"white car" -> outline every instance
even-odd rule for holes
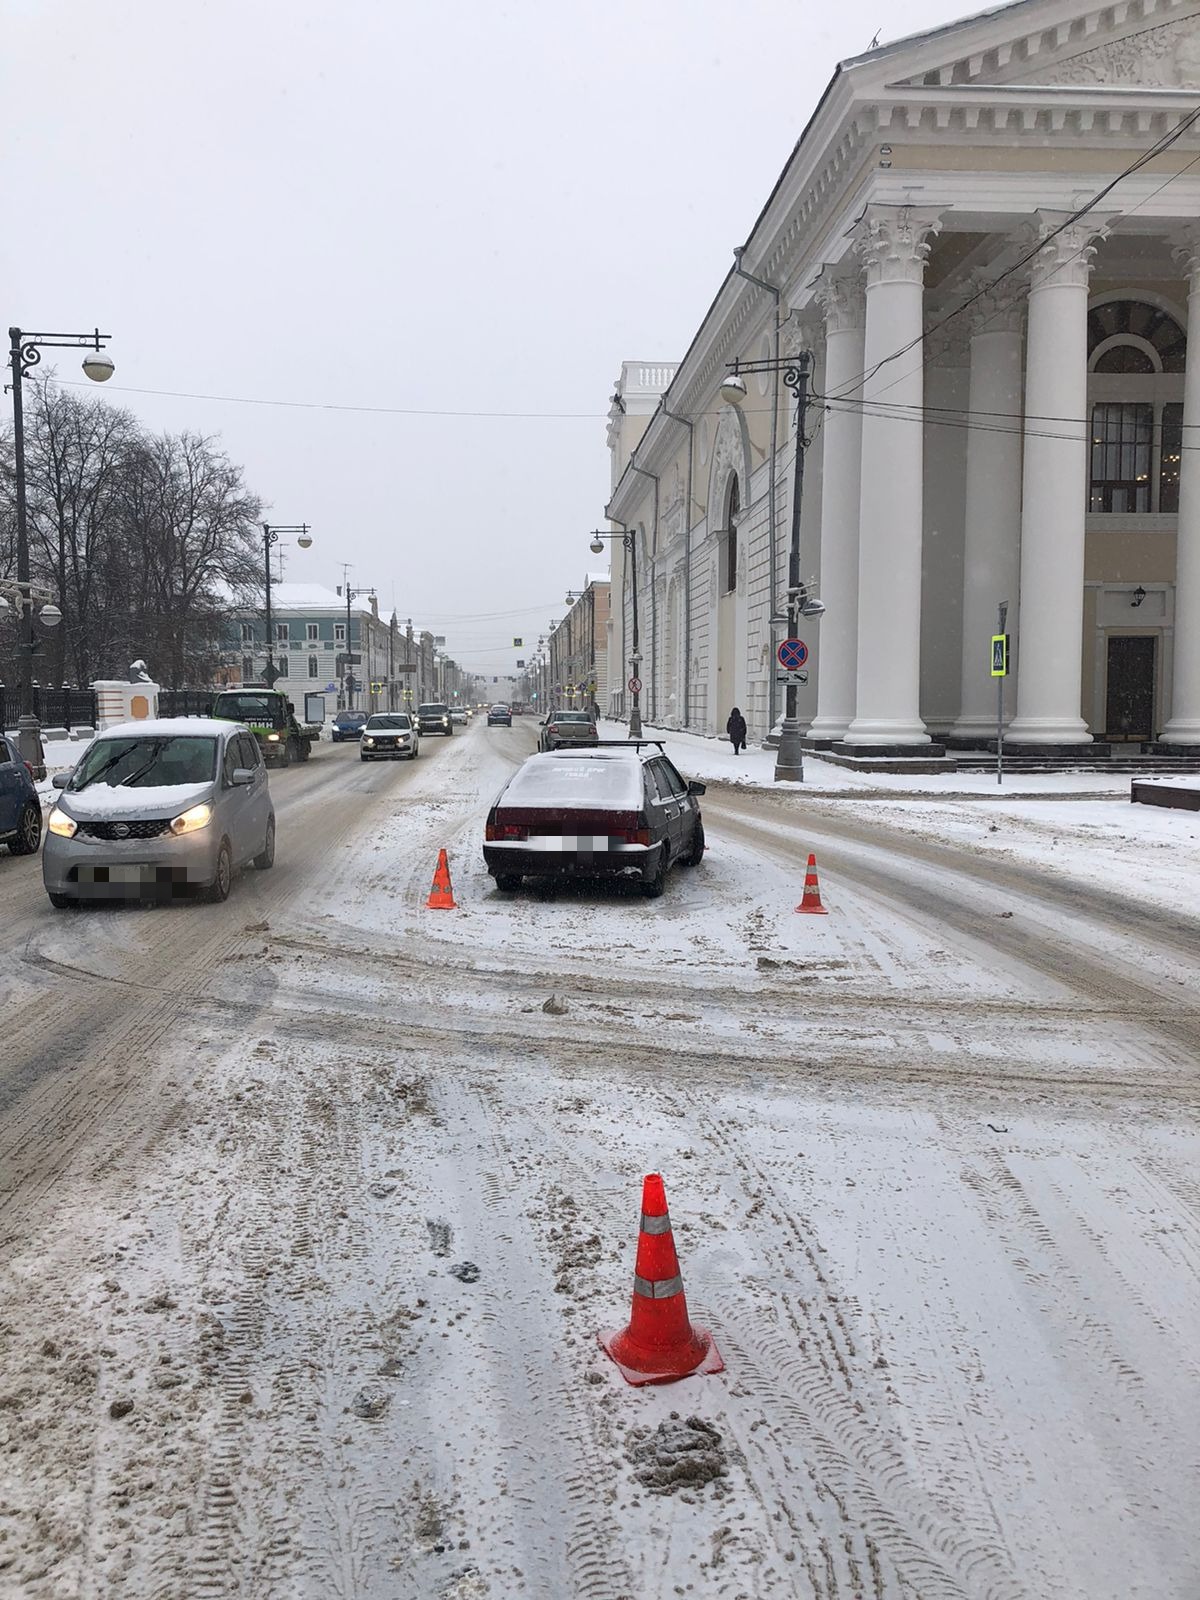
[[[459,726],[466,726],[469,722],[469,714],[464,708],[456,707],[452,707],[450,712],[452,723]]]
[[[360,740],[360,760],[367,761],[379,758],[400,758],[414,759],[419,755],[420,737],[409,713],[388,712],[371,715],[363,727]]]

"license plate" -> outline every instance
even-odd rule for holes
[[[78,879],[81,883],[102,884],[139,884],[143,882],[155,880],[155,872],[153,868],[138,864],[121,864],[108,866],[83,866],[79,868]]]

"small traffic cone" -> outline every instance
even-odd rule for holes
[[[439,852],[438,861],[433,878],[431,890],[427,902],[427,909],[455,909],[456,905],[453,894],[446,850],[442,848]]]
[[[796,912],[819,914],[828,914],[827,909],[822,905],[815,855],[809,854],[801,902],[796,908]]]
[[[661,1175],[653,1174],[644,1177],[630,1323],[622,1330],[600,1330],[598,1340],[629,1384],[637,1386],[670,1382],[695,1373],[717,1373],[725,1368],[710,1331],[690,1323]]]

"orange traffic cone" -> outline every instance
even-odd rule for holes
[[[821,900],[819,882],[814,854],[809,854],[801,903],[795,908],[796,912],[819,914],[828,914]]]
[[[456,905],[453,894],[446,850],[443,847],[440,851],[430,893],[427,902],[427,908],[436,909],[455,909]]]
[[[696,1373],[717,1373],[725,1368],[710,1331],[690,1323],[661,1175],[653,1174],[644,1177],[630,1324],[622,1330],[610,1329],[599,1332],[598,1341],[632,1386],[669,1382]]]

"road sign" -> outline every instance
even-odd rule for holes
[[[331,682],[326,685],[324,692],[327,693],[337,693],[337,685]]]
[[[991,637],[991,676],[995,678],[1003,678],[1009,676],[1009,653],[1010,635],[1003,633]]]
[[[521,648],[523,645],[523,639],[520,637],[514,637],[513,642],[513,648]]]
[[[516,662],[516,669],[523,669],[527,663],[522,659],[518,659]]]
[[[782,641],[778,647],[777,656],[780,666],[786,671],[792,672],[804,667],[809,655],[808,648],[802,640],[789,638]]]
[[[808,670],[797,670],[789,672],[777,672],[776,677],[776,683],[783,685],[806,685],[809,680]]]
[[[410,674],[416,672],[417,668],[415,663],[399,663],[395,665],[394,670],[397,674]]]
[[[640,694],[642,687],[642,683],[640,678],[634,677],[628,681],[628,688],[631,693],[636,694]]]

